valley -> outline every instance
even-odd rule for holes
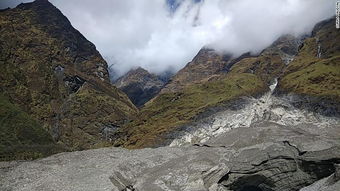
[[[328,18],[316,24],[310,34],[301,36],[282,35],[259,53],[247,52],[240,55],[218,51],[207,46],[202,47],[194,58],[177,72],[153,73],[141,67],[136,67],[114,81],[108,64],[94,45],[81,34],[61,11],[47,0],[37,0],[33,2],[20,4],[15,8],[0,10],[0,131],[0,191],[95,191],[178,191],[329,191],[340,190],[340,33],[334,26],[335,17]]]

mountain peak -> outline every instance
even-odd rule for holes
[[[40,8],[40,9],[42,8],[46,9],[47,8],[53,8],[57,10],[57,8],[51,3],[47,0],[35,0],[35,1],[28,3],[21,3],[15,8],[23,9]]]
[[[149,75],[150,73],[148,71],[141,67],[136,67],[138,68],[131,69],[126,75],[140,74]]]
[[[138,107],[140,107],[145,103],[154,97],[160,90],[164,85],[165,81],[164,83],[157,75],[149,73],[149,72],[141,67],[136,68],[131,70],[123,76],[118,79],[115,83],[116,86],[128,95],[128,96],[134,104]]]
[[[297,54],[298,53],[298,49],[300,42],[299,38],[296,37],[292,35],[287,34],[281,36],[275,41],[272,44],[272,45],[265,49],[262,54],[266,54],[267,53],[271,54],[275,52],[280,54],[285,54],[291,56],[293,56]]]
[[[174,92],[179,91],[189,85],[195,84],[205,80],[209,80],[209,78],[212,78],[226,69],[228,62],[232,59],[232,55],[228,54],[224,54],[220,53],[213,49],[205,47],[203,47],[192,60],[191,62],[190,62],[174,76],[172,77],[171,81],[167,84],[165,88],[162,89],[162,93],[169,92]]]

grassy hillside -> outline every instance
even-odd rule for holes
[[[292,93],[316,97],[332,100],[340,103],[340,32],[334,27],[335,19],[331,19],[320,23],[315,28],[311,37],[305,40],[298,54],[290,65],[286,68],[282,77],[279,82],[279,90],[283,93]]]
[[[17,106],[13,104],[4,96],[0,94],[0,160],[34,159],[40,157],[50,155],[64,150],[61,146],[57,145],[53,140],[50,134],[36,121],[26,113]]]
[[[300,70],[289,73],[286,74],[280,82],[280,87],[285,89],[289,92],[293,92],[299,94],[305,95],[322,97],[326,97],[330,99],[336,99],[340,102],[340,56],[336,56],[328,59],[324,59],[312,62],[310,62],[308,66],[301,68]],[[308,65],[308,62],[303,63]]]

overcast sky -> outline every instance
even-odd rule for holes
[[[236,56],[249,51],[255,53],[260,51],[280,36],[284,34],[302,35],[310,32],[316,23],[335,14],[335,0],[200,0],[49,0],[68,17],[74,27],[80,31],[86,38],[95,44],[97,48],[106,60],[119,75],[124,73],[133,67],[140,66],[152,72],[160,73],[170,69],[176,71],[185,66],[197,53],[204,45],[218,50],[232,53]],[[21,0],[1,0],[1,7],[14,6]]]

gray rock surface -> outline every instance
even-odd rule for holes
[[[0,162],[0,190],[9,191],[26,191],[30,190],[39,191],[86,191],[105,190],[109,191],[134,190],[142,191],[173,190],[201,191],[246,190],[298,190],[315,182],[320,181],[302,191],[309,191],[320,185],[329,188],[339,185],[339,179],[333,179],[333,184],[325,183],[336,171],[335,164],[340,163],[340,128],[336,127],[321,128],[316,126],[298,125],[294,127],[289,127],[270,122],[258,123],[256,127],[242,127],[231,130],[227,133],[203,144],[199,144],[183,147],[164,147],[152,149],[130,150],[119,148],[109,148],[57,154],[43,159],[26,162]]]

